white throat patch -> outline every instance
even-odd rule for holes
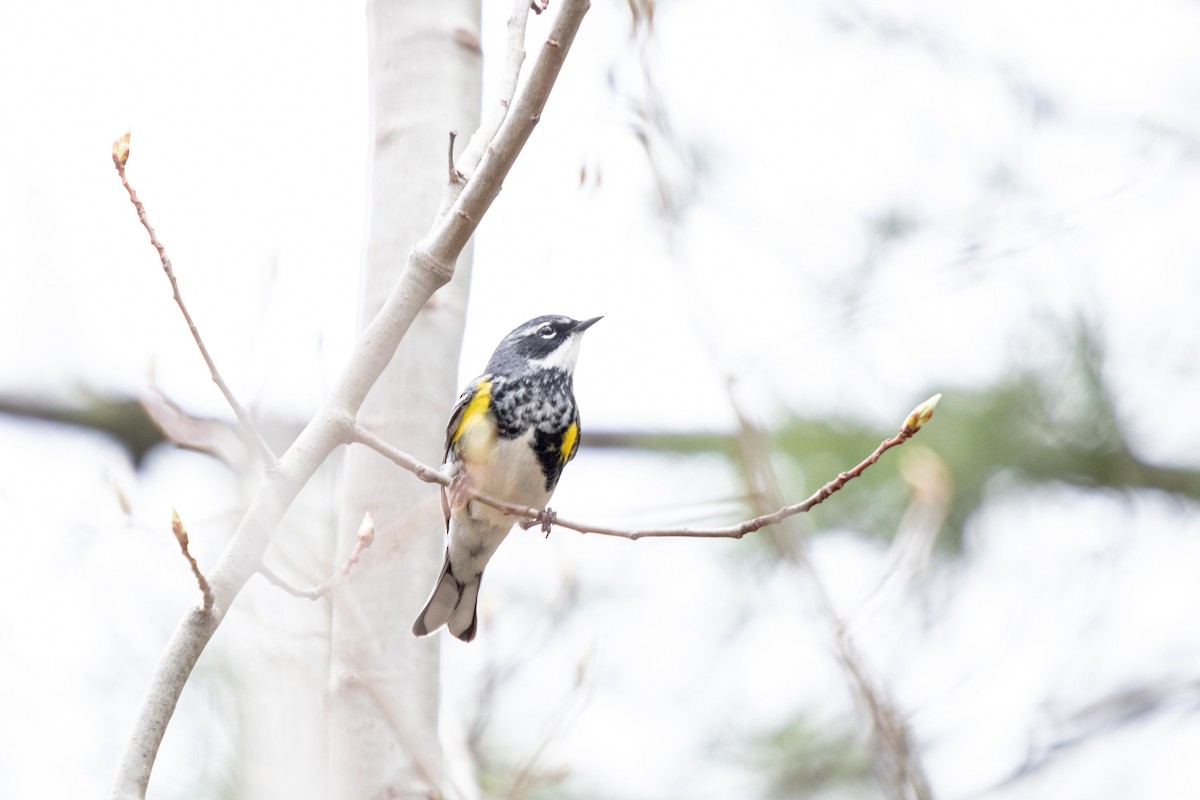
[[[582,337],[579,332],[573,332],[568,335],[568,339],[564,342],[554,351],[544,358],[530,360],[530,364],[536,367],[547,368],[560,368],[572,374],[578,358]]]

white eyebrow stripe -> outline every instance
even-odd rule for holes
[[[556,334],[563,332],[558,330],[557,329],[558,320],[552,319],[548,320],[544,320],[536,324],[528,326],[520,331],[521,335],[524,336],[536,334],[542,327],[548,325],[555,329]]]

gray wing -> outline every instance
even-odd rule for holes
[[[469,385],[460,395],[453,409],[447,426],[443,459],[443,465],[448,458],[453,444],[455,433],[462,421],[465,412],[471,401],[475,396],[479,382],[488,376],[480,376]]]
[[[449,459],[454,442],[455,435],[462,421],[465,411],[475,396],[479,382],[491,376],[483,375],[474,380],[460,395],[453,409],[447,426],[444,451],[442,464],[445,465]],[[445,486],[441,486],[440,491],[440,500],[447,531],[449,527],[450,515],[450,506]]]

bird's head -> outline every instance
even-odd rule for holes
[[[596,317],[581,321],[559,315],[546,315],[529,320],[516,328],[503,339],[493,354],[487,368],[488,373],[515,374],[531,369],[558,368],[572,374],[577,360],[583,332],[603,317]]]

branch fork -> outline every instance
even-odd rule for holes
[[[256,449],[266,464],[275,463],[276,457],[244,408],[238,401],[218,370],[183,299],[171,260],[167,252],[150,223],[145,208],[127,178],[126,167],[131,151],[130,145],[131,133],[127,131],[113,143],[112,158],[122,184],[135,208],[139,221],[148,234],[152,245],[158,254],[163,271],[172,289],[173,297],[187,325],[197,347],[209,370],[212,381],[217,386],[236,417],[244,438]]]
[[[303,590],[295,587],[264,564],[260,566],[259,571],[269,582],[294,597],[316,601],[325,596],[349,579],[352,568],[357,564],[363,552],[375,541],[375,527],[373,517],[369,511],[365,513],[357,535],[356,543],[350,554],[337,571],[328,579],[309,590]]]

